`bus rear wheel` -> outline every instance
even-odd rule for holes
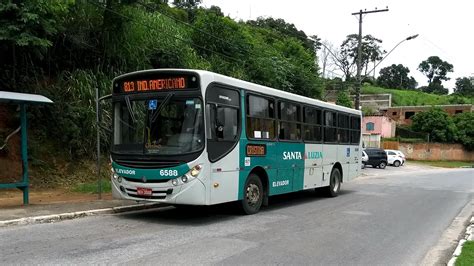
[[[245,184],[243,194],[243,199],[241,202],[241,208],[244,213],[249,215],[257,213],[262,205],[263,201],[264,194],[263,187],[262,183],[259,177],[255,173],[251,173],[248,177]]]
[[[333,168],[331,172],[330,179],[330,184],[327,188],[326,186],[326,194],[330,197],[337,197],[339,193],[341,186],[341,179],[342,181],[340,170],[337,168]]]

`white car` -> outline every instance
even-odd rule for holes
[[[388,164],[393,166],[398,167],[404,163],[404,159],[399,155],[395,152],[390,150],[386,150]]]
[[[368,156],[366,152],[364,151],[362,151],[362,159],[361,157],[362,161],[362,169],[366,168],[365,167],[365,162],[369,161],[368,160]]]
[[[402,151],[398,150],[385,150],[388,151],[393,152],[400,156],[403,160],[402,164],[403,166],[406,160],[406,157],[404,153]]]

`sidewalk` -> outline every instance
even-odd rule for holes
[[[113,200],[110,194],[104,194],[103,199],[98,201],[96,194],[65,193],[56,191],[51,191],[31,192],[30,205],[21,205],[22,192],[9,191],[5,193],[0,194],[0,227],[11,225],[36,223],[51,222],[93,215],[112,213],[153,208],[157,207],[160,204],[138,203],[134,201],[118,200]]]

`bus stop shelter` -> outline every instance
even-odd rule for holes
[[[28,105],[41,104],[45,104],[54,103],[49,99],[41,95],[33,94],[10,92],[4,91],[0,91],[0,104],[12,104],[20,106],[20,116],[21,138],[21,148],[22,168],[22,172],[21,181],[13,183],[6,183],[0,184],[0,189],[6,189],[17,188],[23,191],[23,204],[29,204],[29,177],[28,173],[27,134],[27,116],[26,114]]]

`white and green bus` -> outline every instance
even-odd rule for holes
[[[214,73],[200,70],[158,69],[125,74],[113,79],[113,132],[111,152],[112,168],[112,191],[115,198],[189,205],[211,205],[235,201],[239,201],[244,213],[251,214],[258,212],[262,205],[266,205],[270,196],[304,190],[324,187],[330,197],[337,196],[342,183],[350,180],[357,176],[361,168],[360,111],[293,94]]]

